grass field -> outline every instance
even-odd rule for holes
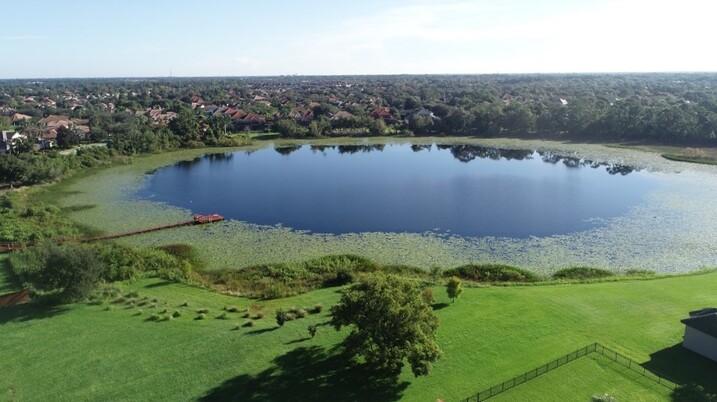
[[[414,378],[407,369],[397,380],[378,378],[362,366],[351,365],[336,347],[346,334],[327,326],[328,308],[340,298],[336,289],[324,289],[285,299],[260,301],[222,295],[198,288],[152,279],[122,284],[123,292],[138,291],[141,295],[132,306],[125,303],[79,304],[57,307],[29,304],[0,309],[0,401],[153,400],[223,400],[276,401],[296,400],[457,401],[595,341],[617,350],[677,383],[695,383],[717,393],[717,364],[684,350],[680,344],[684,327],[679,321],[691,310],[717,305],[717,273],[650,280],[515,287],[468,288],[455,303],[449,303],[443,288],[437,288],[438,342],[445,355],[427,377]],[[610,269],[623,264],[638,269],[642,260],[673,273],[680,266],[714,266],[715,218],[711,202],[717,201],[717,185],[687,176],[687,181],[704,187],[685,186],[685,194],[669,195],[603,231],[514,242],[505,239],[467,240],[406,234],[371,233],[340,236],[321,236],[272,227],[259,227],[235,221],[204,227],[189,227],[127,239],[128,243],[143,246],[172,243],[190,243],[212,258],[213,267],[239,267],[258,262],[295,261],[332,253],[353,252],[385,262],[451,266],[494,258],[540,272],[541,267],[578,260]],[[35,199],[59,204],[72,219],[86,226],[88,233],[121,231],[186,219],[189,211],[131,198],[147,171],[208,152],[200,149],[137,158],[132,165],[83,172],[74,178],[31,194]],[[496,400],[587,400],[590,395],[607,392],[621,400],[670,400],[669,392],[592,354],[501,395]],[[607,150],[611,157],[668,170],[676,165],[653,154],[626,150],[553,144],[598,159]],[[276,327],[274,316],[276,308],[304,307],[323,304],[323,312]],[[6,265],[6,255],[0,254],[0,294],[18,289]],[[249,310],[250,319],[239,313],[223,313],[226,305]],[[181,315],[169,321],[151,321],[152,314],[165,318],[177,310]],[[308,338],[308,324],[320,325],[316,339]],[[204,319],[197,319],[199,309],[208,309]]]
[[[615,363],[602,355],[592,354],[572,362],[495,397],[491,400],[497,402],[520,401],[589,401],[591,396],[597,394],[602,395],[606,393],[620,401],[643,402],[662,401],[669,400],[672,389],[645,378],[639,374]],[[594,392],[585,392],[592,389]]]
[[[11,272],[7,264],[8,254],[0,254],[0,295],[11,292],[19,290],[14,277]]]
[[[237,400],[409,400],[414,401],[459,400],[595,341],[611,347],[679,383],[692,382],[717,391],[717,364],[687,351],[679,345],[684,328],[679,321],[689,310],[717,304],[717,273],[701,275],[642,281],[524,287],[468,288],[455,303],[449,303],[442,288],[436,288],[440,326],[437,340],[445,355],[427,377],[413,378],[406,369],[397,381],[373,378],[371,373],[349,364],[334,349],[345,334],[326,326],[328,307],[338,299],[337,289],[325,289],[290,298],[261,302],[216,294],[201,289],[155,280],[145,280],[123,285],[124,291],[138,290],[141,297],[158,298],[158,307],[128,307],[124,304],[100,305],[77,304],[50,310],[27,304],[0,310],[3,374],[0,378],[0,400],[221,400],[231,396]],[[511,391],[521,397],[507,400],[555,400],[549,395],[567,395],[565,400],[585,401],[592,393],[613,393],[622,400],[669,400],[665,392],[602,363],[600,359],[587,358],[572,363]],[[323,313],[292,321],[277,329],[273,318],[275,308],[312,306],[319,303],[325,307]],[[248,320],[229,312],[229,320],[217,319],[225,306],[251,307],[252,315],[261,310],[266,315],[251,328],[233,329]],[[183,313],[173,321],[157,322],[146,321],[151,314],[165,309]],[[307,324],[319,324],[319,332],[315,339],[308,338]],[[196,320],[196,309],[209,309],[205,320]]]

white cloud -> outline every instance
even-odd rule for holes
[[[559,7],[547,12],[538,4],[530,6],[515,4],[497,6],[485,1],[447,2],[395,7],[358,18],[347,18],[323,32],[296,36],[291,43],[296,61],[291,67],[298,73],[440,73],[614,71],[716,70],[717,66],[717,53],[709,51],[713,28],[710,20],[717,9],[717,4],[706,0],[664,1],[626,0],[594,2],[569,8]]]

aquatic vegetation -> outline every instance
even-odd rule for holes
[[[198,250],[208,269],[236,268],[278,262],[297,262],[332,254],[354,254],[364,256],[385,265],[407,265],[427,268],[433,265],[452,267],[468,264],[489,263],[514,265],[542,275],[548,275],[560,269],[575,266],[594,266],[620,272],[642,269],[665,273],[684,272],[717,265],[717,201],[717,168],[705,165],[694,165],[666,160],[658,154],[589,144],[566,144],[542,141],[442,139],[441,143],[473,143],[510,149],[536,149],[594,161],[633,166],[660,173],[665,184],[652,192],[648,201],[633,208],[625,215],[607,220],[599,228],[571,234],[521,239],[492,237],[472,238],[434,232],[420,233],[356,233],[337,235],[311,233],[280,226],[262,226],[234,220],[206,226],[190,226],[125,238],[121,242],[137,246],[162,246],[190,243]],[[94,174],[70,180],[46,191],[63,191],[59,202],[72,219],[83,225],[110,233],[185,220],[192,212],[164,204],[133,198],[133,194],[142,186],[147,172],[212,151],[204,149],[183,151],[136,158],[132,164],[99,170]],[[311,141],[316,145],[346,143],[363,144],[362,140],[334,140]],[[409,140],[418,145],[432,143],[433,138]],[[71,208],[80,205],[95,205],[95,208]],[[277,141],[277,145],[299,143]],[[408,140],[383,140],[388,143]]]

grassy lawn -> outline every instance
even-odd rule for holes
[[[459,400],[597,340],[679,383],[692,382],[717,391],[717,364],[685,350],[679,345],[684,328],[679,321],[689,310],[717,304],[717,273],[667,279],[575,285],[478,288],[467,289],[455,303],[449,303],[443,288],[436,289],[440,327],[437,339],[445,354],[428,377],[413,378],[408,369],[395,381],[373,378],[373,374],[350,364],[333,350],[344,335],[326,326],[328,307],[338,299],[337,289],[325,289],[286,299],[262,302],[216,294],[192,287],[148,279],[124,285],[124,291],[138,290],[141,296],[159,300],[156,308],[98,305],[79,304],[47,310],[29,304],[0,310],[0,337],[3,341],[3,374],[0,378],[0,400],[222,400],[230,397],[240,400],[417,400]],[[669,400],[664,392],[598,359],[589,358],[574,362],[512,391],[521,397],[503,400],[550,399],[550,392],[569,393],[581,401],[596,392],[614,393],[621,400]],[[274,309],[317,305],[324,305],[324,312],[287,323],[283,328],[275,329]],[[233,329],[247,320],[238,313],[229,313],[230,320],[218,319],[224,306],[250,307],[253,315],[262,310],[266,315],[251,328]],[[169,314],[178,309],[182,316],[167,322],[150,322],[147,317],[166,308]],[[310,324],[320,324],[316,338],[310,340],[306,328]],[[195,320],[199,308],[210,309],[205,320]]]
[[[520,385],[491,399],[496,402],[519,401],[589,401],[592,395],[598,394],[602,395],[606,393],[620,401],[630,401],[647,402],[668,400],[672,389],[645,378],[639,374],[613,362],[604,356],[596,354],[591,354],[545,374],[529,382]]]
[[[8,266],[7,262],[8,258],[8,254],[0,254],[0,295],[13,292],[19,290],[18,286],[15,281],[15,279]]]

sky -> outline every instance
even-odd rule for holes
[[[3,23],[0,27],[0,78],[208,76],[335,75],[362,74],[471,74],[494,73],[613,72],[717,71],[717,54],[715,50],[717,1],[711,0],[470,0],[350,0],[252,1],[234,0],[1,0],[0,7]]]

